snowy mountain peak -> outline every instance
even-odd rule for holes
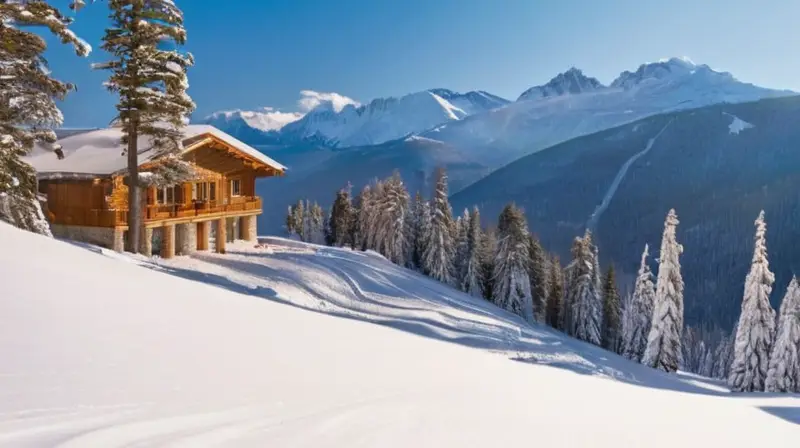
[[[573,67],[565,72],[559,74],[553,78],[545,85],[532,87],[521,94],[517,101],[522,101],[542,98],[597,91],[606,88],[603,84],[595,78],[586,76],[580,69]]]
[[[234,110],[218,111],[206,117],[203,122],[222,129],[245,125],[258,130],[267,132],[280,130],[284,126],[289,123],[296,121],[303,117],[303,113],[293,112],[285,112],[277,111],[270,107],[266,107],[257,111]]]
[[[663,59],[657,62],[642,64],[635,72],[625,71],[620,74],[619,77],[612,82],[611,86],[627,89],[631,88],[645,82],[650,82],[667,80],[689,75],[699,76],[703,76],[707,78],[714,78],[720,81],[736,81],[730,73],[714,71],[706,65],[700,65],[696,64],[686,57],[671,57],[673,58]]]
[[[428,89],[428,91],[446,100],[455,106],[463,110],[470,115],[504,106],[510,103],[510,101],[484,91],[470,91],[462,94],[448,89],[440,88]]]

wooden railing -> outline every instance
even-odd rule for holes
[[[198,216],[231,212],[238,212],[254,210],[260,210],[262,206],[261,198],[256,196],[251,197],[237,197],[236,202],[224,204],[220,201],[196,201],[191,204],[153,205],[148,205],[145,211],[145,221]]]
[[[219,201],[212,201],[196,202],[192,204],[156,205],[147,205],[144,211],[144,218],[145,222],[225,213],[230,212],[241,212],[262,209],[261,197],[237,197],[234,203],[223,204]],[[97,227],[127,226],[128,210],[105,210],[76,208],[72,207],[49,211],[50,222],[54,224]]]

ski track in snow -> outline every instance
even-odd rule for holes
[[[594,231],[598,221],[609,205],[615,194],[619,186],[624,179],[630,167],[635,162],[641,157],[648,153],[656,141],[672,122],[675,119],[671,119],[654,137],[649,140],[645,148],[641,151],[635,154],[624,163],[621,167],[609,188],[605,194],[601,203],[597,207],[587,222],[586,228],[592,231]]]

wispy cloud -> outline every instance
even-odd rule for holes
[[[329,103],[334,111],[339,112],[346,106],[351,104],[358,107],[360,103],[346,96],[333,92],[319,92],[311,90],[304,90],[299,93],[301,97],[298,101],[298,106],[299,110],[306,113],[319,106],[324,103]]]
[[[236,117],[242,119],[251,127],[265,131],[276,131],[288,124],[299,120],[312,110],[321,106],[326,106],[339,113],[347,105],[359,106],[360,103],[346,96],[333,92],[318,92],[310,90],[302,90],[297,105],[297,111],[283,111],[270,107],[264,107],[255,111],[235,110],[217,112],[207,117],[206,121],[212,123],[221,120],[228,121]]]

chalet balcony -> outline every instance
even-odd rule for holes
[[[221,201],[194,201],[189,204],[145,205],[143,212],[145,226],[171,221],[192,221],[196,218],[214,218],[260,212],[262,208],[262,200],[259,196],[236,197],[226,204]],[[68,207],[60,209],[58,214],[50,214],[50,219],[53,224],[98,227],[122,227],[127,226],[128,210],[115,210],[85,209],[81,207]]]

